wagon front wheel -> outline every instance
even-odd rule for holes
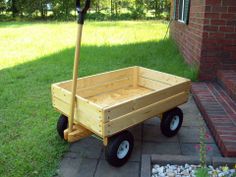
[[[61,114],[57,122],[57,131],[59,135],[63,140],[64,138],[64,130],[67,129],[68,125],[68,118],[66,116],[62,115]]]
[[[177,107],[164,113],[161,122],[161,130],[164,135],[168,137],[171,137],[177,134],[182,125],[183,119],[183,113],[181,109]]]
[[[133,149],[134,139],[132,134],[128,131],[124,131],[110,138],[108,144],[105,148],[105,155],[106,159],[110,165],[118,167],[121,166],[126,163],[129,158],[131,154]]]

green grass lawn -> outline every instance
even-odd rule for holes
[[[50,85],[55,82],[66,80],[72,78],[72,70],[76,29],[76,23],[0,23],[0,115],[0,176],[18,177],[25,176],[53,176],[55,173],[62,155],[68,148],[68,144],[58,138],[55,127],[59,114],[52,108],[51,103]],[[168,25],[157,21],[147,21],[134,22],[128,21],[126,22],[87,22],[84,28],[83,43],[81,54],[80,76],[88,75],[129,66],[138,65],[186,77],[195,80],[197,71],[185,64],[174,43],[169,39],[163,40]]]

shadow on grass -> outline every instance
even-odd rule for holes
[[[55,130],[56,123],[58,115],[52,108],[51,103],[50,87],[52,83],[69,79],[72,77],[72,69],[74,52],[74,48],[68,48],[52,55],[43,57],[33,61],[10,68],[0,70],[0,131],[1,146],[0,148],[0,173],[4,176],[54,176],[60,158],[63,153],[67,149],[68,145],[59,139]],[[127,45],[107,46],[83,46],[81,50],[81,60],[79,72],[80,76],[88,75],[129,66],[138,65],[194,79],[196,78],[196,70],[189,68],[184,62],[176,47],[171,40],[156,42],[152,41]]]

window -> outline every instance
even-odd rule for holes
[[[189,16],[190,4],[190,0],[174,0],[174,19],[179,21],[180,22],[187,24],[188,24]]]
[[[184,22],[184,15],[185,7],[184,9],[185,0],[179,0],[179,8],[178,6],[179,11],[178,15],[178,19],[180,22]]]

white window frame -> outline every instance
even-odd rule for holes
[[[183,4],[182,2],[182,9],[181,9],[180,8],[180,4],[179,2],[178,13],[178,21],[182,23],[186,23],[184,22],[184,18],[185,4],[185,0],[182,0]],[[179,12],[181,10],[181,18],[180,19]]]

